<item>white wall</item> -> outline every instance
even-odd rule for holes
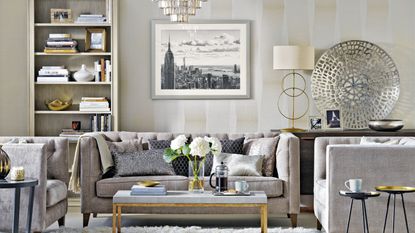
[[[252,98],[247,100],[156,100],[150,99],[150,20],[164,18],[155,4],[148,0],[119,0],[120,8],[120,36],[119,40],[120,56],[120,129],[136,131],[152,130],[165,131],[198,131],[221,132],[266,131],[270,129],[287,127],[289,122],[278,113],[276,102],[281,91],[280,82],[284,72],[272,70],[272,47],[276,45],[293,44],[310,44],[316,47],[317,57],[330,47],[341,41],[352,39],[369,40],[383,47],[393,58],[397,64],[401,77],[401,97],[391,117],[404,118],[407,128],[415,128],[414,88],[415,80],[415,0],[248,0],[209,0],[195,18],[202,19],[247,19],[252,21],[251,43]],[[0,80],[0,134],[23,134],[27,129],[27,117],[26,53],[26,0],[0,0]],[[312,103],[310,115],[315,115],[317,111]],[[306,127],[306,118],[298,126]],[[305,72],[305,76],[309,80],[310,72]]]
[[[28,94],[27,51],[28,47],[27,38],[27,27],[28,23],[27,8],[27,0],[0,0],[0,135],[28,135],[28,118],[29,114],[28,103]]]
[[[150,19],[164,18],[152,1],[120,0],[120,8],[121,104],[121,129],[132,130],[189,131],[228,132],[253,131],[264,131],[288,126],[288,121],[278,113],[276,103],[281,90],[281,79],[285,72],[272,70],[272,46],[290,44],[314,45],[318,57],[330,47],[341,41],[352,39],[368,40],[379,45],[389,52],[397,64],[401,77],[401,96],[396,108],[391,117],[404,118],[407,128],[415,128],[415,106],[411,101],[415,96],[412,90],[415,86],[415,1],[411,0],[264,0],[210,0],[201,10],[195,18],[202,19],[248,19],[252,21],[251,43],[252,99],[246,100],[150,100]],[[317,115],[317,110],[312,102],[309,115]],[[303,127],[307,127],[305,116],[298,124]],[[305,72],[308,81],[312,72]],[[304,103],[299,103],[299,109],[304,108]]]

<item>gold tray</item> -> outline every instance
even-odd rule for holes
[[[378,186],[374,188],[378,191],[389,192],[415,192],[415,187],[399,186]]]

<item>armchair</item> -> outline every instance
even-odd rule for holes
[[[354,178],[363,178],[363,190],[373,191],[375,186],[382,185],[396,185],[415,186],[415,146],[389,145],[360,145],[361,137],[322,137],[316,139],[315,143],[314,198],[314,213],[318,220],[318,225],[323,226],[326,231],[332,233],[344,232],[346,228],[347,218],[349,211],[350,199],[339,196],[339,191],[345,189],[344,183],[347,179]],[[380,197],[370,199],[367,203],[368,218],[370,230],[374,232],[382,232],[386,209],[387,199],[387,194],[381,194]],[[349,232],[362,233],[362,213],[360,208],[355,206],[352,214],[352,218]],[[410,227],[410,229],[415,229],[415,195],[406,195],[405,200]],[[398,198],[396,213],[396,223],[403,223],[395,225],[397,232],[406,232],[403,217],[400,200]]]
[[[64,221],[67,210],[67,187],[69,179],[67,160],[68,150],[68,140],[60,138],[37,138],[23,138],[28,144],[4,144],[2,148],[9,156],[11,160],[12,166],[23,166],[25,169],[26,177],[30,177],[38,179],[39,183],[35,190],[32,225],[33,232],[41,232],[54,222],[58,221],[59,225],[64,225]],[[0,208],[3,212],[0,215],[0,231],[10,231],[13,220],[13,210],[14,190],[0,190]],[[22,188],[20,207],[20,215],[21,223],[19,229],[24,231],[24,226],[26,222],[26,211],[28,204],[29,191]],[[8,137],[0,137],[0,144],[8,142],[14,138]]]

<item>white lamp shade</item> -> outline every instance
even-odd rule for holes
[[[310,70],[314,69],[314,48],[310,46],[274,46],[273,51],[273,69],[292,70]]]

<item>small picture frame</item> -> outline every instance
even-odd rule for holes
[[[72,10],[70,9],[59,9],[52,8],[50,11],[51,23],[72,23],[73,21],[72,14]]]
[[[311,131],[316,130],[321,130],[322,128],[323,122],[323,118],[319,116],[310,116],[309,119],[309,128]]]
[[[342,119],[341,110],[337,109],[330,109],[325,111],[325,123],[326,129],[342,129],[343,125],[342,124]]]
[[[106,29],[104,28],[86,28],[85,48],[86,51],[93,52],[106,52]]]

